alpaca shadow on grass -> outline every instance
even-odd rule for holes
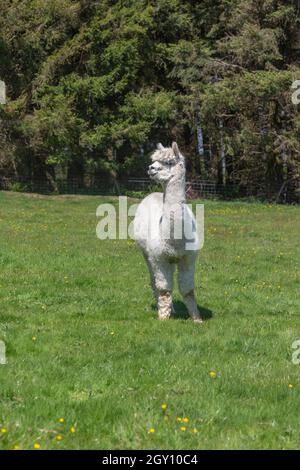
[[[182,301],[178,300],[173,301],[175,312],[171,314],[171,319],[180,320],[184,319],[187,320],[190,318],[187,309],[185,305]],[[212,318],[213,314],[211,310],[204,307],[200,307],[198,304],[198,308],[201,316],[204,321],[208,320]],[[157,311],[157,307],[156,304],[152,304],[152,310],[153,310]]]

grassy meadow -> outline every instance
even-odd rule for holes
[[[75,196],[60,197],[1,192],[0,200],[0,338],[6,345],[7,364],[0,366],[0,449],[285,449],[300,448],[300,367],[292,363],[292,343],[300,337],[300,301],[299,292],[300,270],[300,207],[256,203],[205,201],[205,243],[199,257],[196,278],[198,304],[206,320],[201,326],[186,319],[186,312],[176,288],[175,295],[176,317],[166,322],[158,322],[144,259],[132,240],[100,241],[96,236],[96,207],[103,202],[118,203],[116,198]]]

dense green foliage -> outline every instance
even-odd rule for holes
[[[195,2],[191,0],[9,0],[0,0],[0,77],[7,82],[9,100],[7,106],[0,106],[0,171],[27,174],[46,174],[52,180],[80,175],[93,174],[114,178],[121,175],[143,174],[146,157],[158,140],[168,143],[174,138],[178,141],[187,157],[190,174],[225,182],[247,185],[254,184],[275,189],[299,185],[300,121],[298,109],[291,101],[293,80],[300,79],[299,51],[300,47],[299,29],[300,23],[299,2],[295,0],[206,0]],[[197,146],[197,129],[201,126],[204,135],[205,153],[200,157]]]
[[[0,300],[1,308],[0,339],[6,343],[8,364],[0,366],[0,449],[32,449],[35,442],[43,449],[138,449],[247,449],[300,449],[300,387],[299,366],[292,363],[292,343],[300,337],[299,299],[300,259],[299,241],[300,221],[298,206],[213,202],[205,203],[205,244],[200,253],[196,273],[196,290],[199,306],[206,321],[198,326],[186,318],[186,310],[176,289],[174,298],[177,317],[163,323],[158,321],[146,264],[139,250],[132,240],[98,240],[95,235],[96,209],[99,203],[110,202],[117,205],[114,198],[27,195],[0,192]],[[188,417],[188,423],[177,423],[177,417]],[[166,413],[160,408],[164,402],[169,406]],[[153,426],[155,433],[147,433]],[[76,433],[69,432],[74,425]]]

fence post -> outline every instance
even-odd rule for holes
[[[220,134],[220,141],[221,153],[220,157],[222,173],[222,183],[224,187],[226,184],[226,160],[225,153],[224,136],[223,125],[223,121],[221,118],[219,122]]]
[[[6,105],[6,87],[5,82],[0,80],[0,104],[4,105],[5,103]]]

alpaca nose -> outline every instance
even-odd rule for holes
[[[158,171],[160,169],[156,167],[158,166],[154,164],[156,163],[152,164],[151,164],[148,169],[148,174],[151,176],[155,175]]]
[[[149,170],[158,171],[161,169],[161,165],[157,162],[152,163],[149,167]]]

